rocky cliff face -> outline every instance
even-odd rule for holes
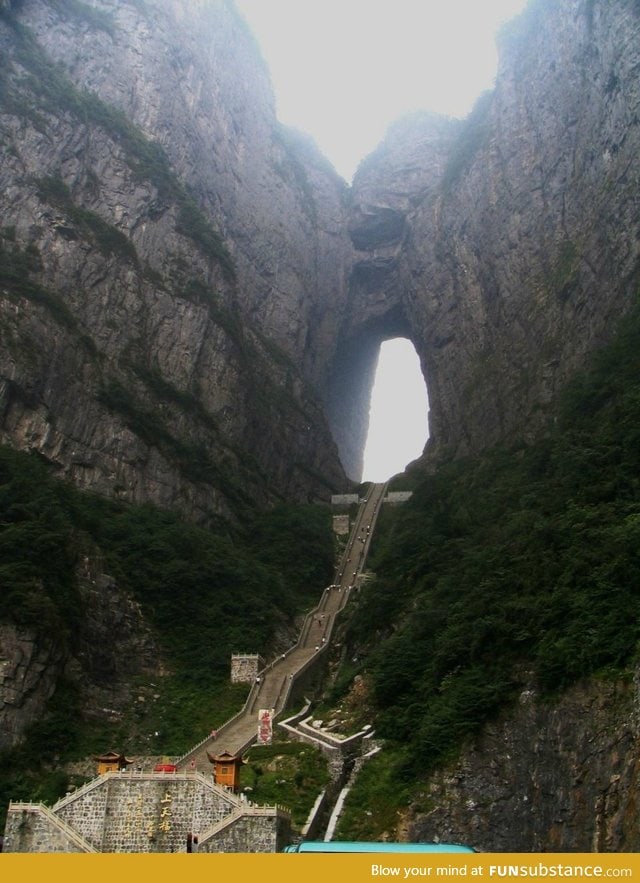
[[[380,148],[362,164],[350,192],[310,142],[278,125],[268,75],[250,36],[230,2],[222,0],[0,0],[0,441],[38,452],[78,485],[131,501],[150,501],[200,519],[277,499],[323,498],[360,472],[372,375],[382,339],[409,336],[421,357],[430,397],[431,452],[459,455],[541,430],[560,388],[625,313],[639,285],[640,9],[636,0],[536,0],[501,36],[501,61],[496,85],[464,123],[421,114],[395,125]],[[629,827],[635,782],[636,716],[630,688],[596,685],[544,708],[526,695],[513,719],[494,725],[455,770],[432,780],[430,793],[444,809],[416,811],[406,822],[411,837],[458,836],[488,849],[514,848],[516,826],[522,848],[637,848]],[[0,641],[4,742],[11,745],[46,700],[65,665],[119,682],[118,658],[135,658],[139,672],[156,652],[135,611],[97,568],[86,587],[101,586],[100,601],[126,614],[117,655],[99,656],[106,625],[87,623],[73,660],[7,625]]]
[[[136,677],[155,681],[166,673],[158,643],[143,615],[139,603],[106,572],[98,550],[91,548],[79,561],[76,577],[83,613],[79,615],[72,648],[64,645],[58,635],[37,633],[9,622],[0,624],[0,752],[13,748],[22,740],[29,726],[41,720],[48,703],[61,683],[72,684],[82,699],[84,715],[110,724],[118,723],[125,712],[130,711],[132,703],[131,683]]]
[[[481,98],[469,118],[462,124],[429,118],[415,120],[402,134],[396,129],[354,178],[351,232],[358,254],[345,347],[356,348],[375,325],[377,339],[394,334],[400,321],[421,357],[429,390],[432,450],[457,454],[480,449],[499,440],[529,436],[543,426],[556,393],[624,313],[638,289],[638,187],[639,87],[637,69],[640,16],[637,3],[537,0],[501,34],[501,60],[495,90]]]
[[[301,499],[322,496],[345,481],[313,384],[313,366],[337,318],[330,308],[342,291],[343,265],[350,248],[341,218],[345,185],[309,143],[277,125],[268,75],[248,33],[230,3],[120,2],[67,4],[35,1],[5,5],[0,24],[2,63],[2,274],[0,394],[3,442],[38,450],[76,483],[111,495],[178,508],[196,517],[282,496]]]
[[[638,284],[638,87],[636,70],[639,15],[633,0],[612,4],[590,0],[536,0],[502,35],[498,82],[464,123],[421,114],[393,126],[385,143],[360,166],[351,193],[309,142],[277,124],[268,76],[254,42],[230,2],[161,0],[64,4],[55,0],[4,3],[2,14],[2,134],[3,363],[1,367],[2,441],[37,449],[79,484],[132,500],[151,500],[201,517],[255,500],[324,495],[360,473],[372,379],[381,340],[401,334],[412,339],[420,356],[431,400],[431,452],[460,454],[539,431],[559,389],[625,311]]]
[[[40,717],[54,691],[63,666],[63,655],[54,638],[47,647],[30,632],[10,624],[0,624],[0,751],[12,747],[21,740],[24,730]]]
[[[485,728],[483,735],[463,753],[459,763],[433,777],[425,786],[422,806],[411,811],[402,822],[402,833],[410,840],[442,839],[468,843],[485,852],[636,852],[640,844],[636,821],[636,797],[638,785],[638,683],[596,681],[582,683],[554,702],[539,703],[533,691],[524,691],[513,714]]]

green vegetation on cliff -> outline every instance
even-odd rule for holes
[[[29,29],[20,23],[10,11],[0,8],[0,20],[11,29],[13,40],[12,55],[0,60],[0,106],[4,111],[31,122],[36,130],[46,131],[45,114],[71,114],[82,125],[101,127],[120,145],[125,160],[136,178],[149,182],[155,187],[160,198],[173,204],[176,211],[176,231],[193,242],[202,254],[215,260],[229,280],[235,279],[235,265],[222,239],[173,170],[167,156],[159,144],[151,140],[118,108],[103,101],[94,93],[75,86],[62,65],[52,61],[38,44]],[[109,251],[124,250],[124,234],[106,223],[95,214],[72,204],[70,190],[55,185],[55,176],[39,183],[40,196],[52,195],[58,204],[62,198],[67,208],[72,206],[76,221],[93,233],[101,247]],[[92,27],[108,30],[112,27],[112,17],[76,0],[66,11],[67,16],[85,18],[90,14]],[[135,250],[131,243],[127,248],[127,256],[135,259]]]
[[[584,677],[619,673],[635,658],[640,629],[640,309],[633,310],[613,343],[596,354],[590,371],[576,380],[567,391],[556,422],[548,437],[531,446],[494,450],[480,458],[448,463],[419,483],[411,501],[398,510],[375,549],[376,582],[366,587],[349,632],[350,653],[366,659],[361,669],[369,684],[377,730],[391,750],[375,760],[354,791],[342,833],[378,837],[386,822],[380,814],[370,817],[357,811],[360,805],[396,805],[429,770],[455,756],[463,742],[528,686],[548,697]]]
[[[269,651],[278,630],[293,628],[293,616],[312,605],[332,575],[334,551],[329,509],[325,507],[285,505],[249,516],[236,527],[222,520],[209,530],[180,520],[178,515],[149,506],[131,506],[84,493],[52,477],[50,466],[37,457],[0,446],[0,622],[13,623],[55,651],[54,655],[71,674],[60,679],[47,711],[31,728],[19,748],[0,757],[0,812],[8,799],[54,799],[64,782],[59,770],[63,763],[114,746],[134,754],[181,754],[241,708],[247,688],[228,686],[231,653]],[[142,676],[133,668],[130,681],[119,685],[129,697],[124,714],[112,721],[93,710],[91,720],[85,714],[87,682],[96,677],[96,671],[78,671],[78,660],[85,659],[97,617],[117,620],[115,607],[126,595],[138,604],[159,648],[159,658],[146,661],[154,675]],[[96,596],[85,584],[97,573],[108,574],[118,590],[100,589],[100,611],[95,610]],[[111,648],[95,648],[108,661]]]
[[[187,671],[193,680],[220,681],[227,678],[231,651],[252,649],[265,651],[279,622],[310,606],[333,572],[333,545],[328,508],[293,504],[254,514],[237,528],[220,519],[217,528],[206,529],[183,521],[173,513],[150,506],[134,506],[83,493],[51,476],[49,468],[40,458],[0,446],[0,579],[4,588],[0,598],[0,621],[16,622],[44,636],[55,634],[59,642],[72,648],[78,636],[79,620],[89,614],[79,596],[77,570],[88,542],[100,553],[104,570],[142,604],[144,614],[155,626],[173,669]]]
[[[83,237],[92,240],[103,256],[117,255],[137,266],[138,259],[135,247],[124,233],[102,219],[98,214],[75,204],[70,190],[59,175],[44,176],[36,182],[39,197],[45,202],[55,207],[65,214],[68,220],[76,226],[77,230],[69,229],[67,235],[75,236],[77,231],[82,233]]]
[[[281,805],[290,810],[294,827],[302,828],[319,793],[327,786],[329,779],[327,758],[317,747],[299,742],[276,742],[269,745],[254,745],[251,749],[247,765],[241,770],[241,785],[243,789],[249,789],[252,802],[265,805]]]
[[[77,336],[78,343],[88,352],[93,355],[97,352],[94,342],[82,329],[60,293],[49,289],[32,280],[32,275],[38,272],[41,267],[40,255],[36,246],[31,244],[22,249],[14,240],[15,232],[10,228],[0,229],[0,284],[3,296],[15,301],[25,298],[46,309],[53,321]],[[6,336],[3,341],[5,346],[10,346],[11,336]],[[23,340],[21,347],[26,346]]]

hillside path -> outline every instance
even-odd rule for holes
[[[258,738],[258,712],[262,709],[272,709],[274,718],[287,707],[288,698],[296,679],[319,653],[324,654],[329,648],[336,616],[348,602],[351,593],[357,589],[357,580],[364,567],[375,523],[386,489],[386,483],[370,484],[368,495],[361,501],[347,544],[331,586],[325,589],[318,604],[306,617],[297,642],[284,654],[274,660],[262,670],[252,688],[241,712],[219,729],[215,736],[211,734],[176,762],[179,769],[196,769],[204,773],[210,773],[212,768],[206,752],[217,754],[225,752],[235,755],[242,753]]]

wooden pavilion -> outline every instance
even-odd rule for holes
[[[97,762],[98,766],[97,771],[99,775],[110,772],[116,772],[124,769],[134,762],[126,757],[122,754],[114,751],[110,751],[104,754],[96,756],[93,759]]]
[[[221,754],[213,755],[207,751],[207,755],[210,761],[214,766],[213,774],[215,784],[223,787],[227,787],[236,792],[240,789],[240,771],[242,766],[245,762],[240,755],[233,755],[226,751],[222,752]]]

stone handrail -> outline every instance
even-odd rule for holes
[[[101,785],[105,778],[111,774],[107,773],[98,776],[80,786],[57,801],[51,808],[53,813],[71,803],[80,797],[90,792]]]
[[[212,780],[197,770],[158,771],[150,770],[123,770],[121,771],[110,771],[99,776],[58,800],[51,808],[54,813],[95,789],[110,779],[119,780],[127,779],[146,780],[152,780],[172,778],[192,778],[207,787],[214,790],[219,788]],[[232,793],[220,788],[231,804],[240,805],[241,800]]]
[[[279,811],[290,815],[290,811],[285,807],[278,805],[266,806],[252,806],[243,802],[242,806],[218,821],[210,828],[203,833],[199,835],[198,840],[200,845],[210,839],[230,825],[247,816],[269,816],[276,815]]]
[[[257,692],[258,686],[255,682],[251,688],[245,702],[240,710],[221,725],[216,731],[218,738],[223,731],[228,727],[244,716],[249,710]],[[187,760],[196,755],[200,750],[211,738],[211,734],[209,734],[187,752],[176,760],[176,765],[184,764]]]
[[[293,673],[293,677],[281,685],[275,702],[276,716],[286,708],[289,697],[294,681],[319,659],[329,645],[329,639],[333,630],[335,614],[327,617],[324,635],[326,642],[298,669]],[[314,617],[326,607],[328,593],[324,590],[318,604],[307,613],[297,640],[285,653],[285,657],[294,651],[304,646]],[[241,710],[217,729],[218,737],[229,726],[251,712],[257,699],[260,684],[254,682]],[[355,541],[355,537],[362,527],[364,510],[361,510],[355,522],[347,548],[344,550],[339,567],[344,572],[346,561]],[[194,758],[211,738],[209,734],[177,760],[176,764],[183,766],[189,759]],[[372,527],[376,519],[389,482],[384,482],[381,487],[371,518]],[[349,600],[351,587],[345,586],[336,615],[343,610]],[[281,659],[282,655],[275,658],[257,673],[261,680]],[[255,735],[243,745],[239,752],[245,751],[255,740]],[[371,538],[371,533],[364,544],[364,562]]]
[[[18,811],[40,813],[53,825],[80,848],[82,852],[91,853],[96,853],[99,851],[92,844],[83,837],[72,827],[63,820],[58,817],[53,811],[42,803],[28,803],[10,802],[9,807],[9,812]]]
[[[284,708],[287,695],[288,695],[290,683],[294,678],[286,678],[286,676],[283,680],[275,700],[274,707],[278,709],[279,708]]]

